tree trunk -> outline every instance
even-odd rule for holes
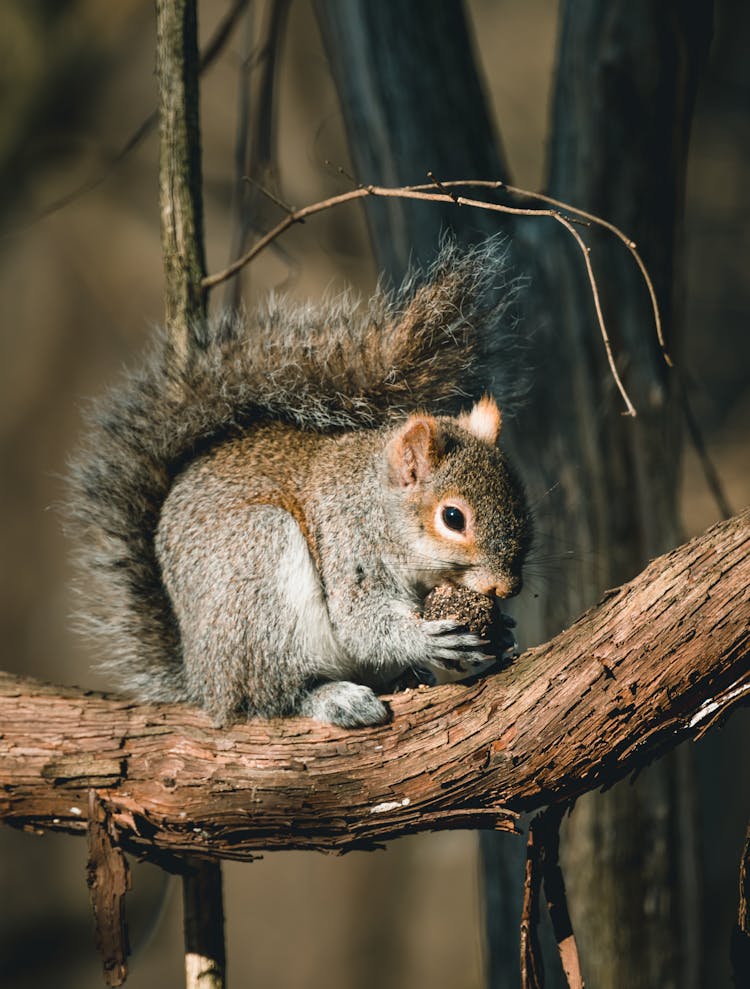
[[[403,184],[425,181],[428,169],[443,179],[471,177],[510,180],[511,176],[485,97],[461,0],[445,0],[437,5],[424,0],[402,4],[389,0],[374,4],[361,0],[315,0],[318,19],[339,96],[357,180],[364,183]],[[511,234],[512,224],[478,211],[396,201],[388,204],[368,203],[367,217],[377,266],[398,283],[412,258],[426,264],[435,255],[443,232],[449,230],[465,243],[498,233]],[[488,948],[486,962],[491,987],[517,987],[520,976],[517,950],[524,869],[524,848],[503,834],[482,834],[481,841],[487,865],[483,879]],[[541,628],[534,641],[544,639]]]
[[[580,260],[547,221],[521,220],[514,227],[513,258],[532,276],[533,292],[528,293],[529,363],[536,370],[528,406],[506,432],[510,451],[528,481],[542,542],[574,554],[562,581],[519,603],[522,635],[532,641],[542,641],[614,583],[637,571],[645,560],[679,540],[676,506],[679,434],[675,381],[658,349],[646,299],[631,259],[621,244],[586,230],[620,367],[638,409],[638,419],[626,419],[605,364]],[[652,273],[672,348],[679,352],[680,292],[675,293],[688,137],[697,78],[711,36],[711,2],[692,4],[588,0],[563,5],[550,151],[549,192],[617,223],[636,241]],[[489,123],[460,5],[334,3],[318,0],[317,9],[339,91],[359,181],[402,183],[419,180],[427,167],[443,178],[509,178]],[[690,986],[697,970],[697,892],[688,881],[694,870],[689,756],[656,765],[638,784],[587,798],[575,813],[564,853],[585,970],[594,986]],[[405,221],[402,213],[370,221],[376,256],[389,271],[398,271],[409,251],[424,259],[436,250],[441,225],[447,221],[467,241],[486,231],[482,217],[422,211]],[[485,842],[491,985],[518,985],[518,964],[510,949],[517,936],[497,925],[520,911],[496,885],[495,874],[522,876],[522,852],[515,863],[492,840]]]
[[[541,485],[560,480],[554,513],[545,513],[544,525],[554,538],[573,541],[581,559],[555,597],[553,622],[573,615],[604,587],[628,577],[647,559],[678,541],[677,493],[680,441],[676,375],[665,364],[648,321],[646,300],[634,267],[620,245],[590,237],[610,331],[639,415],[636,421],[623,418],[596,339],[591,332],[591,307],[575,256],[565,266],[545,252],[547,282],[563,306],[546,343],[548,360],[540,366],[531,415],[536,421],[537,451],[547,466]],[[711,4],[589,1],[563,4],[550,146],[549,193],[607,218],[632,235],[653,277],[670,347],[679,356],[681,327],[680,248],[688,141],[698,75],[707,53],[711,27]],[[596,987],[687,987],[699,985],[699,897],[691,879],[696,873],[691,753],[685,751],[652,767],[636,784],[580,801],[567,826],[562,855],[585,973]],[[550,420],[555,422],[554,438],[544,443]],[[524,228],[539,241],[539,228]],[[560,365],[566,382],[560,390]]]
[[[362,0],[316,0],[316,11],[342,107],[357,181],[392,186],[425,182],[430,169],[440,179],[471,177],[509,179],[503,153],[495,133],[476,67],[469,31],[461,3],[453,0],[436,4],[425,0],[415,0],[405,5],[390,0],[375,4]],[[467,242],[511,228],[505,223],[475,210],[458,219],[453,208],[394,200],[388,203],[367,203],[371,238],[379,267],[398,282],[412,260],[428,262],[435,256],[442,230],[451,229]]]

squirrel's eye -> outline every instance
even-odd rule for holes
[[[465,517],[463,513],[458,507],[448,505],[442,511],[442,519],[447,527],[455,531],[460,532],[464,530],[466,525]]]

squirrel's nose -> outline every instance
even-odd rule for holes
[[[489,596],[494,595],[499,598],[504,599],[512,597],[516,595],[521,591],[523,583],[521,574],[507,574],[500,578],[495,575],[484,584],[476,588],[479,592]]]
[[[506,579],[495,585],[494,592],[496,596],[503,599],[512,597],[520,593],[523,585],[523,580],[521,575],[511,575]]]

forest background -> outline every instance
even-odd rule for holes
[[[66,458],[75,447],[86,397],[99,393],[142,348],[163,312],[155,132],[113,169],[106,180],[59,211],[40,217],[46,206],[100,171],[155,106],[153,8],[149,0],[13,3],[1,8],[0,141],[0,437],[3,467],[0,473],[0,635],[3,669],[61,682],[107,687],[91,668],[93,657],[72,633],[69,553],[54,506],[61,497]],[[461,832],[402,839],[380,854],[355,853],[340,859],[305,853],[277,853],[249,866],[226,864],[229,979],[245,985],[396,987],[418,984],[475,989],[483,983],[477,835]],[[684,368],[689,372],[691,404],[734,509],[750,501],[748,462],[750,263],[750,70],[744,57],[750,14],[738,0],[722,0],[709,65],[701,82],[691,143],[684,238],[686,291]],[[11,989],[47,985],[87,987],[101,985],[85,882],[85,843],[57,835],[39,839],[0,829],[0,978]],[[517,185],[540,188],[557,25],[555,4],[541,0],[471,0],[466,5],[486,86]],[[300,0],[292,8],[280,71],[279,174],[285,199],[299,206],[350,187],[336,166],[351,171],[338,101],[310,5]],[[707,737],[698,750],[705,911],[715,971],[724,972],[738,862],[750,795],[733,781],[750,736],[749,716],[740,711],[723,732],[738,755],[737,765],[715,759],[717,741]],[[325,214],[299,228],[253,265],[243,287],[248,302],[275,286],[303,299],[350,284],[368,294],[377,276],[358,206]],[[201,82],[208,270],[229,261],[238,79],[242,58],[241,30]],[[128,986],[182,985],[179,896],[171,896],[162,930],[132,963]],[[694,452],[687,443],[682,468],[682,517],[686,536],[698,533],[719,516]],[[129,901],[133,943],[138,944],[162,884],[156,869],[138,867]],[[227,9],[224,2],[205,0],[200,5],[201,39],[208,38]],[[535,581],[565,581],[565,546]],[[260,222],[269,225],[277,214],[267,204]]]

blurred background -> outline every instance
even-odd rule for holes
[[[107,687],[91,666],[96,659],[70,631],[72,604],[68,550],[55,506],[62,496],[66,460],[77,444],[86,397],[99,393],[140,350],[163,312],[155,129],[114,167],[110,162],[156,106],[152,1],[6,0],[0,7],[0,439],[1,668],[62,683]],[[483,966],[476,834],[450,833],[400,840],[378,853],[354,853],[340,859],[315,854],[276,853],[250,865],[226,864],[226,909],[230,985],[294,987],[411,986],[480,989]],[[750,15],[741,0],[720,0],[710,66],[700,88],[691,149],[684,242],[687,286],[685,367],[690,376],[693,409],[733,510],[750,502],[750,333],[750,64],[746,57]],[[71,837],[27,835],[0,828],[0,984],[7,989],[101,985],[85,879],[85,842]],[[556,6],[551,0],[468,0],[467,6],[489,96],[517,185],[541,188],[550,81],[555,56]],[[338,169],[350,170],[339,107],[310,3],[298,0],[291,9],[280,69],[278,180],[286,201],[299,206],[351,188]],[[357,205],[326,213],[293,230],[255,262],[242,282],[245,300],[277,287],[303,298],[350,284],[366,294],[377,278]],[[247,46],[240,28],[202,79],[206,238],[209,272],[230,261],[238,85]],[[133,947],[129,987],[182,985],[180,896],[173,889],[162,926],[151,942],[141,945],[159,899],[162,880],[157,869],[135,865],[129,911]],[[682,515],[686,536],[698,533],[720,516],[689,442],[682,469]],[[199,5],[201,39],[209,39],[228,8],[227,0],[203,0]],[[711,907],[717,928],[728,933],[736,903],[724,899]],[[736,785],[715,768],[715,802],[703,813],[721,816],[723,787]],[[748,716],[740,711],[724,730],[746,746]],[[48,208],[83,184],[93,186],[60,209]],[[266,204],[261,222],[269,226],[280,213]],[[741,820],[734,833],[738,862],[742,837]],[[711,763],[710,743],[698,757]]]

